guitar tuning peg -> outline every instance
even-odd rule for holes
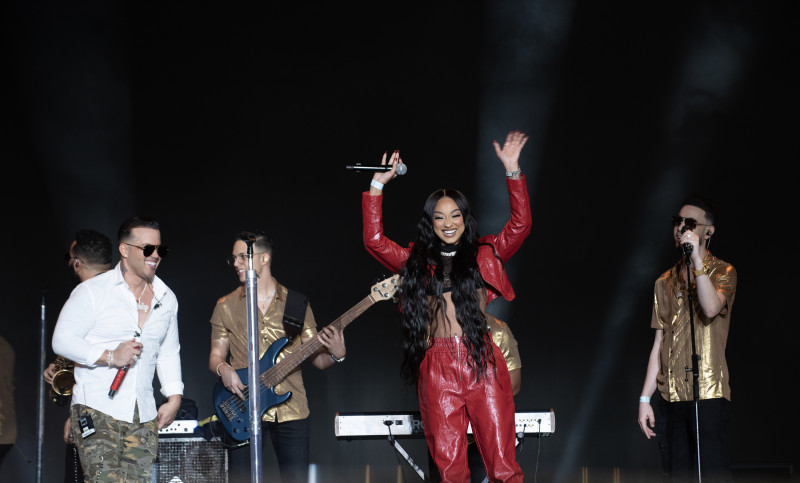
[[[380,275],[373,277],[371,284],[373,285],[378,284],[382,282],[388,278],[386,275]]]

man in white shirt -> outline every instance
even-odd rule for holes
[[[72,393],[71,423],[85,476],[92,481],[149,481],[158,446],[158,430],[172,423],[180,407],[183,392],[177,319],[178,305],[175,294],[154,273],[169,249],[161,243],[160,226],[155,219],[134,216],[122,223],[118,235],[121,260],[114,269],[89,279],[75,288],[61,311],[53,334],[53,349],[56,354],[75,362],[74,372],[76,383]],[[157,409],[153,393],[153,377],[157,369],[162,393],[168,400]]]

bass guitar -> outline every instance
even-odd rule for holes
[[[276,364],[276,359],[281,350],[290,342],[286,337],[274,341],[259,361],[260,415],[272,407],[283,403],[291,397],[291,391],[279,395],[275,393],[275,386],[307,358],[315,353],[322,345],[318,334]],[[242,390],[245,401],[227,390],[220,379],[216,384],[213,391],[213,400],[217,417],[230,436],[237,441],[244,441],[250,438],[250,421],[248,411],[249,388]],[[377,301],[392,299],[399,286],[400,280],[399,275],[395,275],[372,286],[370,294],[334,321],[331,325],[338,330],[342,330]],[[241,381],[248,381],[248,367],[236,371]]]

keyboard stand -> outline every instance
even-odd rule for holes
[[[389,443],[407,462],[415,471],[422,480],[422,481],[426,481],[425,473],[413,460],[405,450],[391,433],[390,429],[387,438]],[[392,421],[385,421],[384,424],[388,427],[392,425]]]

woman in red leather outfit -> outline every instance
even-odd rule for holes
[[[477,237],[477,223],[463,194],[453,189],[439,189],[427,198],[418,227],[418,239],[404,248],[384,236],[382,222],[382,192],[384,185],[396,177],[397,166],[403,162],[397,150],[388,159],[392,171],[374,173],[370,191],[362,194],[363,236],[366,250],[386,267],[402,276],[403,293],[401,303],[404,357],[400,372],[406,384],[417,384],[421,414],[426,440],[443,482],[469,482],[467,426],[471,423],[476,444],[483,458],[491,481],[522,482],[523,476],[515,456],[515,411],[509,373],[499,348],[492,342],[485,317],[486,304],[499,296],[511,301],[515,295],[504,270],[504,264],[518,250],[531,229],[531,211],[525,180],[519,168],[519,155],[528,138],[523,132],[513,131],[508,133],[505,144],[493,143],[497,155],[505,169],[510,200],[511,218],[499,234]],[[388,164],[385,153],[381,164]]]

